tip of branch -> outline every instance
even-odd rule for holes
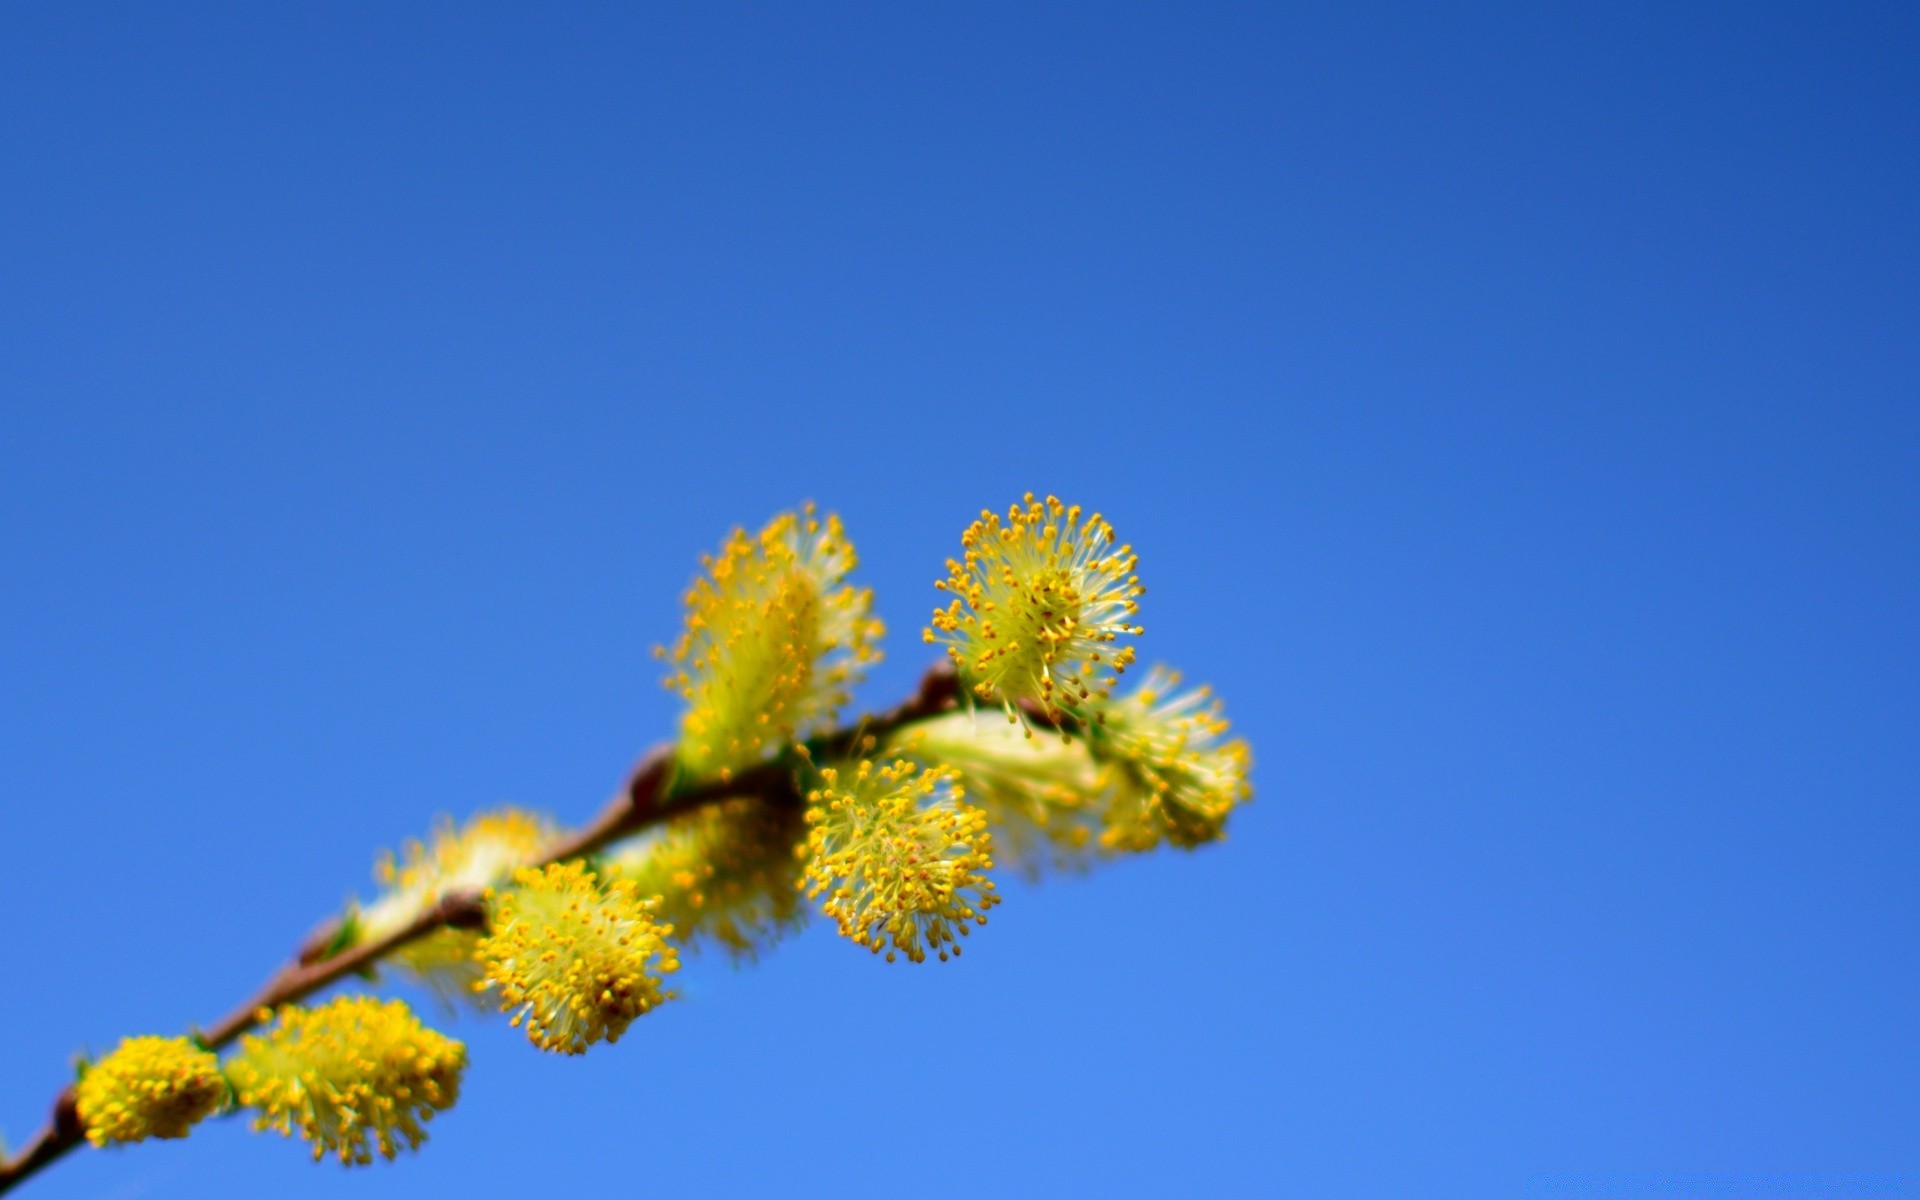
[[[80,1138],[84,1131],[77,1109],[76,1093],[70,1084],[57,1095],[52,1109],[51,1124],[57,1137],[63,1140],[71,1140]]]

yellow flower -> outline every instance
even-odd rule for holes
[[[514,869],[537,859],[557,833],[550,819],[521,810],[503,809],[475,816],[457,831],[444,817],[426,845],[414,840],[404,846],[401,860],[385,852],[375,866],[375,878],[384,890],[379,899],[356,914],[358,940],[371,940],[405,926],[451,891],[478,892],[505,879]],[[405,945],[392,956],[397,963],[433,987],[443,998],[471,1000],[479,972],[473,957],[480,934],[467,929],[443,929]]]
[[[500,1010],[513,1012],[513,1025],[525,1024],[529,1039],[541,1049],[577,1055],[598,1041],[616,1042],[633,1020],[669,997],[659,976],[678,970],[677,951],[664,940],[672,928],[656,923],[628,880],[615,880],[603,886],[592,872],[577,862],[516,870],[513,890],[489,894],[492,928],[476,948],[484,976],[475,990],[497,991]]]
[[[870,616],[871,592],[842,584],[858,560],[836,515],[820,521],[810,504],[798,514],[780,514],[755,538],[736,528],[715,557],[703,557],[704,571],[687,594],[686,630],[668,655],[675,666],[665,683],[688,700],[678,753],[681,766],[696,777],[717,776],[723,780],[789,741],[830,723],[860,675],[877,659],[882,623]]]
[[[183,1038],[143,1036],[124,1039],[112,1053],[86,1070],[77,1087],[77,1110],[88,1139],[95,1146],[142,1141],[148,1138],[174,1139],[186,1137],[192,1126],[217,1110],[225,1100],[227,1088],[214,1055]]]
[[[403,1002],[346,995],[315,1008],[283,1007],[268,1034],[246,1037],[227,1071],[240,1104],[258,1110],[253,1128],[290,1135],[296,1130],[311,1143],[315,1161],[330,1152],[346,1165],[371,1163],[373,1150],[392,1160],[402,1145],[414,1150],[427,1138],[422,1124],[455,1103],[466,1062],[465,1046],[422,1025]]]
[[[808,854],[804,877],[810,899],[827,896],[822,909],[835,920],[842,935],[894,961],[896,949],[913,962],[923,962],[930,947],[942,961],[960,952],[954,934],[967,935],[971,924],[986,924],[986,912],[998,902],[993,883],[981,873],[992,867],[990,836],[981,810],[962,804],[955,772],[941,767],[925,770],[903,759],[881,769],[864,760],[849,774],[831,767],[821,770],[822,786],[810,794]]]
[[[963,533],[964,561],[948,560],[948,577],[935,585],[955,598],[943,609],[936,609],[924,640],[943,643],[962,676],[982,699],[999,701],[1011,718],[1023,720],[1017,707],[1024,702],[1036,704],[1051,718],[1104,699],[1136,653],[1131,647],[1115,650],[1111,644],[1122,634],[1138,635],[1142,628],[1128,622],[1144,590],[1133,573],[1138,560],[1128,545],[1115,548],[1113,528],[1096,513],[1082,524],[1080,507],[1067,507],[1050,495],[1043,504],[1027,493],[1024,505],[1011,506],[1004,526],[996,514],[986,511]]]
[[[801,867],[798,851],[806,835],[800,812],[743,797],[711,805],[680,818],[654,835],[638,838],[616,851],[606,862],[608,872],[633,882],[637,896],[653,898],[653,915],[669,923],[677,940],[691,948],[711,941],[737,961],[747,959],[805,922],[806,912],[797,889]]]
[[[944,765],[956,771],[967,798],[984,812],[1002,857],[1033,877],[1047,868],[1075,869],[1086,866],[1100,849],[1095,835],[1099,824],[1101,792],[1097,768],[1084,739],[1029,738],[1010,724],[968,712],[954,712],[907,727],[890,744],[890,749],[928,766]]]
[[[1106,710],[1104,725],[1094,730],[1093,750],[1103,764],[1103,782],[1108,795],[1102,844],[1117,851],[1149,851],[1164,841],[1185,849],[1224,837],[1224,823],[1233,808],[1251,798],[1251,753],[1244,740],[1220,741],[1229,728],[1220,703],[1203,687],[1172,695],[1180,680],[1179,674],[1157,667],[1137,691]]]

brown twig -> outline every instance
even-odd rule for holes
[[[83,1140],[83,1130],[77,1113],[73,1086],[67,1086],[56,1097],[48,1125],[38,1132],[0,1171],[0,1193],[3,1193],[66,1154]]]
[[[584,857],[651,826],[724,799],[755,795],[770,803],[799,806],[805,802],[790,765],[778,761],[761,764],[723,779],[675,787],[673,747],[664,745],[651,750],[635,766],[623,788],[590,823],[556,843],[536,865]],[[484,926],[487,912],[479,894],[449,893],[406,925],[376,939],[341,948],[337,921],[320,927],[301,944],[293,960],[270,977],[255,994],[199,1035],[210,1050],[224,1047],[263,1022],[276,1006],[297,1002],[350,975],[368,972],[388,954],[444,928]],[[809,741],[806,749],[815,761],[854,754],[865,737],[882,738],[901,727],[954,709],[959,699],[959,684],[952,669],[943,663],[927,671],[913,696],[893,708]],[[14,1156],[0,1164],[0,1196],[84,1143],[84,1129],[76,1111],[73,1087],[67,1087],[56,1098],[49,1123]]]

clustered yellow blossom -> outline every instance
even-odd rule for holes
[[[483,975],[475,990],[496,992],[501,1011],[513,1012],[513,1025],[525,1025],[529,1039],[541,1049],[577,1055],[601,1039],[615,1043],[633,1021],[668,997],[660,977],[679,969],[676,949],[665,940],[672,929],[655,921],[629,881],[620,878],[605,883],[579,862],[516,870],[513,889],[489,894],[492,927],[476,948]]]
[[[807,860],[804,877],[810,899],[826,898],[822,909],[834,919],[842,935],[894,961],[896,950],[917,964],[932,950],[943,961],[960,950],[955,937],[986,923],[986,912],[998,902],[993,883],[982,873],[993,866],[985,814],[963,803],[955,771],[941,767],[926,769],[903,759],[881,768],[864,759],[850,772],[830,767],[821,770],[821,787],[809,794]]]
[[[987,510],[963,532],[964,560],[951,560],[925,640],[945,646],[967,695],[1000,707],[1010,720],[952,708],[951,675],[872,726],[826,733],[879,651],[870,591],[846,583],[857,558],[837,516],[784,512],[754,536],[735,528],[689,589],[684,633],[670,651],[669,685],[688,701],[664,800],[687,799],[690,808],[599,860],[532,866],[561,850],[552,821],[514,808],[479,815],[457,828],[449,821],[376,864],[379,897],[351,911],[322,955],[394,937],[454,893],[485,893],[487,929],[443,928],[382,949],[444,994],[498,1006],[541,1049],[570,1055],[622,1037],[635,1020],[674,995],[664,987],[683,949],[712,944],[739,960],[803,925],[812,899],[850,940],[889,960],[948,959],[1000,901],[991,877],[997,845],[1028,874],[1171,845],[1186,849],[1222,838],[1231,810],[1251,799],[1251,755],[1206,687],[1179,691],[1180,675],[1157,666],[1130,696],[1112,694],[1137,652],[1119,638],[1139,636],[1137,558],[1101,516],[1027,493],[1004,517]],[[226,1065],[196,1040],[135,1036],[83,1071],[73,1097],[81,1129],[96,1147],[185,1135],[199,1121],[234,1104],[254,1110],[253,1128],[306,1138],[314,1156],[359,1165],[421,1145],[427,1121],[456,1103],[467,1059],[464,1045],[424,1026],[403,1002],[348,995],[317,1006],[257,1011],[265,1030],[244,1037]],[[790,747],[809,772],[814,753],[856,760],[821,768],[803,811],[733,777]],[[1036,740],[1032,725],[1053,725],[1063,736]]]
[[[455,1103],[466,1062],[465,1046],[422,1025],[402,1001],[347,995],[311,1009],[288,1005],[278,1010],[273,1028],[263,1035],[246,1037],[227,1069],[239,1104],[257,1110],[254,1127],[290,1135],[296,1130],[311,1143],[316,1161],[330,1152],[346,1165],[370,1163],[374,1149],[391,1160],[402,1146],[414,1150],[427,1138],[423,1124]]]
[[[1103,806],[1098,770],[1084,739],[1031,738],[1011,724],[970,712],[953,712],[909,727],[889,744],[891,750],[929,766],[942,764],[956,771],[967,798],[984,812],[1001,857],[1032,877],[1047,868],[1083,868],[1100,849],[1096,836]]]
[[[1243,740],[1221,741],[1228,728],[1219,703],[1205,686],[1174,695],[1180,676],[1157,667],[1137,691],[1112,706],[1092,745],[1102,762],[1107,805],[1102,843],[1110,849],[1132,852],[1151,850],[1164,841],[1185,849],[1221,838],[1229,811],[1251,797],[1249,748]]]
[[[782,513],[754,538],[736,528],[716,557],[702,557],[704,572],[687,594],[686,629],[669,654],[675,668],[665,682],[688,700],[678,753],[681,767],[697,777],[731,778],[731,773],[828,721],[849,698],[851,686],[877,657],[882,624],[870,615],[871,591],[842,583],[858,560],[836,515],[819,520],[810,504],[798,514]]]
[[[692,947],[711,942],[737,960],[747,959],[804,923],[806,912],[798,890],[805,825],[798,811],[743,796],[694,811],[651,836],[633,840],[606,860],[606,871],[632,882],[638,896],[652,898],[654,916],[668,923],[679,943]]]
[[[963,533],[964,561],[948,560],[948,577],[935,585],[954,597],[944,609],[936,609],[924,639],[944,644],[962,676],[982,699],[997,701],[1017,720],[1021,702],[1035,703],[1051,717],[1104,699],[1134,656],[1133,647],[1111,648],[1121,634],[1139,635],[1141,627],[1129,621],[1144,590],[1133,573],[1138,559],[1127,545],[1115,547],[1112,527],[1097,513],[1081,522],[1081,509],[1049,496],[1043,504],[1027,493],[1023,504],[1010,507],[1006,524],[988,510]]]
[[[193,1125],[219,1109],[228,1090],[215,1056],[186,1039],[142,1036],[124,1039],[110,1055],[88,1068],[77,1086],[76,1106],[88,1140],[96,1146],[135,1142],[150,1138],[173,1139],[186,1137]]]
[[[444,818],[427,843],[408,842],[400,859],[384,853],[375,866],[375,880],[384,888],[381,897],[356,915],[360,938],[370,940],[401,928],[452,891],[478,892],[503,880],[516,868],[537,859],[556,834],[551,820],[529,812],[510,808],[477,815],[457,830]],[[479,973],[473,956],[480,935],[474,930],[448,928],[406,944],[393,955],[396,961],[431,985],[446,999],[471,999]]]

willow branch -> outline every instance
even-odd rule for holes
[[[225,1047],[267,1019],[274,1007],[299,1001],[353,974],[368,974],[385,956],[445,928],[483,928],[487,912],[479,893],[451,891],[402,927],[377,938],[341,948],[339,922],[329,922],[309,936],[289,963],[276,971],[256,993],[198,1035],[209,1050]],[[776,761],[761,764],[722,779],[675,787],[673,746],[664,744],[649,751],[632,770],[625,785],[591,822],[557,842],[534,866],[581,858],[655,825],[729,798],[752,796],[771,804],[797,807],[806,803],[789,764]],[[816,761],[854,754],[867,737],[879,739],[905,726],[955,709],[960,692],[953,669],[940,663],[925,673],[914,694],[894,707],[808,741],[805,748]],[[0,1164],[0,1196],[83,1143],[84,1131],[76,1110],[72,1086],[57,1095],[49,1122],[13,1157]]]

